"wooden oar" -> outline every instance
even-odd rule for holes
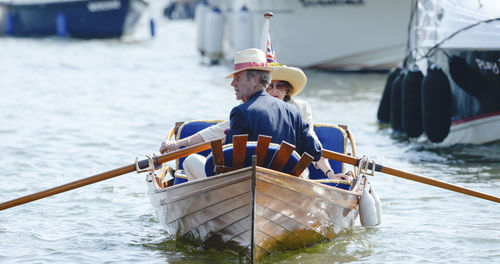
[[[470,189],[462,187],[445,182],[433,179],[415,174],[384,166],[377,164],[370,163],[369,165],[370,169],[375,164],[375,171],[381,172],[395,176],[415,181],[434,186],[457,192],[500,203],[500,197],[495,196],[483,193]],[[359,165],[361,159],[343,154],[326,150],[323,150],[323,157],[330,159],[335,160],[357,166]]]
[[[70,190],[74,189],[112,178],[118,176],[135,171],[136,169],[136,163],[112,170],[62,185],[55,187],[36,193],[28,195],[2,203],[0,205],[0,210],[2,210],[30,202],[50,196]],[[153,158],[155,165],[158,165],[173,160],[186,156],[190,154],[199,152],[210,148],[210,142],[206,142],[166,154],[159,156]],[[139,169],[144,169],[149,167],[149,161],[146,159],[137,163]]]

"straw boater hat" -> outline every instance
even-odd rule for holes
[[[289,92],[289,96],[292,97],[299,93],[303,90],[305,86],[307,81],[307,77],[301,69],[295,67],[279,66],[273,66],[274,71],[271,72],[271,78],[274,82],[274,80],[282,80],[287,81],[293,86]]]
[[[234,71],[225,78],[233,78],[234,74],[235,74],[244,70],[256,70],[273,71],[272,67],[269,67],[266,57],[263,51],[259,49],[253,48],[249,48],[251,49],[246,49],[241,51],[237,51],[235,55],[234,64]]]

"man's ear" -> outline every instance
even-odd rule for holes
[[[259,75],[255,74],[256,75],[252,75],[252,80],[254,85],[258,84],[260,80],[260,79]]]

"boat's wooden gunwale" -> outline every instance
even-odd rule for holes
[[[290,177],[290,180],[295,181],[305,181],[313,183],[313,184],[336,192],[357,196],[361,196],[363,191],[359,191],[359,183],[360,182],[356,181],[355,186],[351,189],[353,190],[347,190],[338,188],[320,183],[313,180],[301,178],[288,174],[270,169],[262,167],[257,166],[257,172],[266,172],[267,175],[276,175]]]
[[[362,196],[362,190],[360,191],[359,185],[359,181],[355,181],[355,186],[350,190],[346,190],[327,185],[311,180],[298,177],[289,174],[258,166],[256,168],[257,172],[261,171],[272,175],[277,175],[289,177],[296,181],[307,181],[319,186],[329,189],[336,192],[343,193],[356,196]],[[214,181],[221,178],[228,177],[236,174],[240,174],[247,170],[251,170],[251,167],[244,168],[228,172],[198,180],[191,181],[177,185],[171,186],[167,188],[163,188],[159,186],[157,182],[153,181],[155,186],[155,193],[158,194],[164,192],[169,192],[173,190],[181,188],[185,188],[187,185],[191,185],[201,181],[206,182]],[[258,173],[262,176],[263,174]]]

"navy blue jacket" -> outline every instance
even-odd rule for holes
[[[296,146],[296,150],[301,156],[305,151],[312,156],[316,162],[320,159],[322,152],[321,144],[317,141],[309,133],[309,125],[302,120],[299,110],[294,106],[271,96],[266,92],[262,90],[255,93],[248,101],[233,108],[230,115],[230,128],[227,132],[226,137],[225,144],[232,143],[233,135],[248,134],[248,141],[257,141],[259,134],[264,135],[271,136],[273,143],[281,144],[282,140]]]

